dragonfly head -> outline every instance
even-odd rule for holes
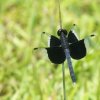
[[[60,36],[62,32],[63,33],[66,35],[68,34],[66,29],[60,29],[57,31],[57,35]]]

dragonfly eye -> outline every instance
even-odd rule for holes
[[[67,30],[63,29],[59,29],[57,32],[57,35],[60,36],[62,32],[63,33],[66,35],[67,35]]]

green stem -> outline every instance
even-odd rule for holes
[[[66,94],[65,81],[65,74],[64,63],[62,64],[62,68],[63,80],[63,90],[64,96],[64,100],[66,100]]]

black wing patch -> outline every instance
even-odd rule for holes
[[[45,39],[47,38],[48,42],[48,46],[51,47],[60,46],[61,44],[61,43],[60,39],[56,37],[53,35],[51,35],[45,32],[42,32],[41,36]],[[44,36],[43,37],[43,35],[44,35]]]
[[[50,37],[49,43],[50,41],[49,45],[50,43],[50,47],[60,46],[61,45],[61,41],[56,37],[52,35]]]
[[[66,58],[65,55],[64,51],[63,51],[62,47],[49,47],[51,48],[46,48],[47,50],[48,56],[51,62],[56,64],[60,64],[64,62]]]
[[[86,48],[84,42],[84,40],[85,39],[81,40],[70,45],[69,46],[70,51],[70,55],[72,58],[77,60],[83,58],[85,55],[86,57]]]
[[[73,31],[71,29],[68,35],[68,43],[73,43],[78,42],[78,40]]]

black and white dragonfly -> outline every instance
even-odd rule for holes
[[[48,56],[51,62],[55,64],[60,64],[64,63],[64,62],[67,58],[67,61],[70,73],[71,78],[74,84],[76,81],[75,75],[74,73],[72,64],[71,59],[72,58],[76,60],[82,59],[82,58],[86,56],[86,52],[85,41],[84,43],[85,38],[80,40],[79,41],[73,30],[70,30],[68,33],[66,29],[60,29],[57,31],[57,35],[60,37],[58,39],[57,37],[53,35],[49,35],[49,47],[47,47],[43,48],[47,50],[47,52]],[[41,48],[34,48],[34,50],[39,49]],[[44,32],[43,32],[43,34],[48,34]],[[91,37],[95,35],[90,35]]]

